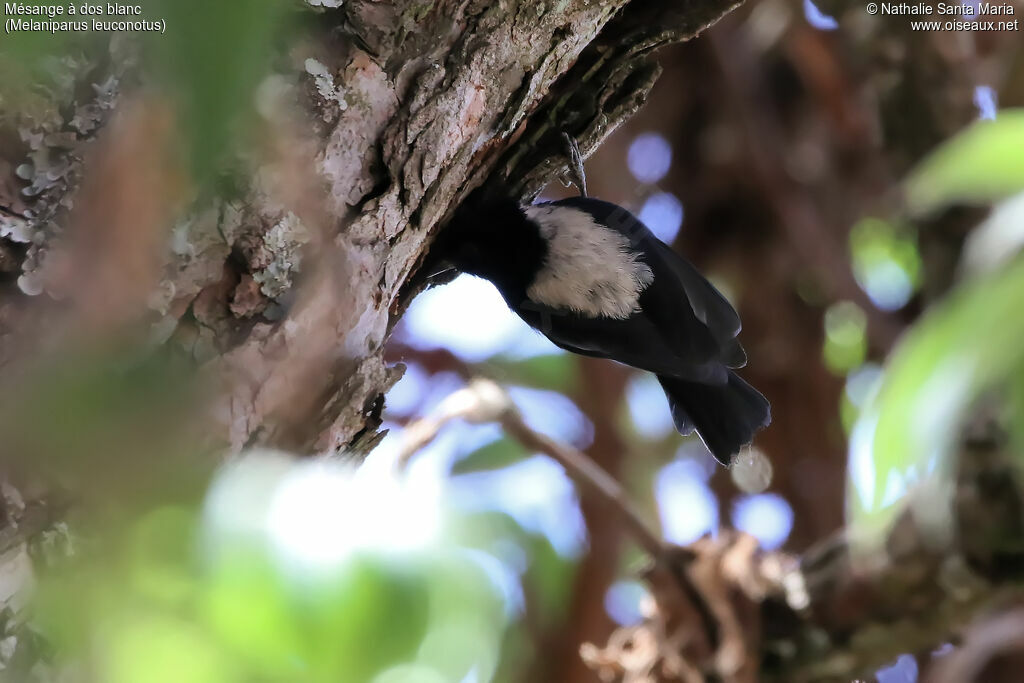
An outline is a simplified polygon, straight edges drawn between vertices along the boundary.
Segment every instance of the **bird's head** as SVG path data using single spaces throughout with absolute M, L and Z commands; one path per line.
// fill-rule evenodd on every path
M 453 217 L 440 233 L 432 248 L 440 258 L 461 271 L 488 279 L 500 287 L 526 287 L 532 280 L 544 258 L 547 246 L 536 225 L 528 219 L 519 202 L 509 196 L 476 191 L 456 211 Z

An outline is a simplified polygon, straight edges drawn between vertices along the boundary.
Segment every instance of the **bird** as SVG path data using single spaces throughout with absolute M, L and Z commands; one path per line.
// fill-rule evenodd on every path
M 655 236 L 639 218 L 617 204 L 584 196 L 524 205 L 504 191 L 476 191 L 469 195 L 436 237 L 429 256 L 462 272 L 490 280 L 514 313 L 560 348 L 581 355 L 608 359 L 655 374 L 665 393 L 676 430 L 685 436 L 696 432 L 716 460 L 725 465 L 772 419 L 768 400 L 734 371 L 746 365 L 747 355 L 737 338 L 742 324 L 733 306 L 692 264 Z

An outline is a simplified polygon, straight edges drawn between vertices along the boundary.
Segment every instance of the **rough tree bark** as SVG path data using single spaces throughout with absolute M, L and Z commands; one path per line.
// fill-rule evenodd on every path
M 383 394 L 397 376 L 381 359 L 384 338 L 412 292 L 403 289 L 439 223 L 465 193 L 496 170 L 529 197 L 564 168 L 560 131 L 574 135 L 586 155 L 640 106 L 660 70 L 650 53 L 660 45 L 693 36 L 736 4 L 715 0 L 663 3 L 627 0 L 493 3 L 463 1 L 430 3 L 348 2 L 320 14 L 317 39 L 293 57 L 297 89 L 277 88 L 300 102 L 308 136 L 270 112 L 264 135 L 307 151 L 312 158 L 278 159 L 265 182 L 258 168 L 241 196 L 221 197 L 194 207 L 178 223 L 162 276 L 141 279 L 154 289 L 148 303 L 159 315 L 156 332 L 187 348 L 222 384 L 217 412 L 223 436 L 235 450 L 251 443 L 275 443 L 300 450 L 366 452 L 376 443 Z M 40 104 L 42 113 L 26 111 L 5 115 L 6 143 L 0 150 L 0 230 L 4 269 L 18 281 L 5 287 L 6 337 L 13 336 L 16 311 L 33 305 L 25 299 L 54 287 L 47 265 L 88 167 L 82 161 L 105 135 L 122 138 L 133 128 L 122 110 L 134 97 L 129 70 L 116 56 L 100 66 L 68 60 L 60 67 L 68 86 Z M 329 253 L 326 279 L 309 277 L 309 244 Z M 275 176 L 297 175 L 299 189 L 274 187 Z M 309 284 L 296 300 L 294 283 L 302 276 Z M 80 84 L 98 84 L 84 100 Z
M 261 136 L 237 163 L 241 184 L 215 196 L 190 188 L 172 151 L 180 143 L 173 108 L 145 86 L 132 44 L 115 36 L 104 55 L 59 54 L 47 63 L 49 80 L 0 105 L 0 367 L 10 369 L 73 332 L 91 339 L 115 335 L 143 320 L 149 344 L 185 352 L 200 375 L 215 383 L 211 440 L 234 451 L 259 443 L 301 452 L 335 452 L 359 460 L 379 441 L 383 395 L 401 373 L 382 358 L 386 336 L 419 286 L 409 283 L 435 232 L 462 196 L 489 177 L 501 178 L 527 199 L 565 169 L 562 132 L 575 137 L 585 157 L 642 105 L 660 70 L 651 52 L 667 43 L 691 38 L 738 4 L 738 0 L 559 0 L 555 2 L 454 0 L 425 3 L 310 0 L 313 30 L 257 92 Z M 60 511 L 33 495 L 5 487 L 0 502 L 0 569 L 25 570 L 26 542 L 52 526 Z M 0 637 L 10 625 L 0 609 Z
M 184 350 L 218 386 L 212 431 L 232 449 L 265 443 L 305 452 L 341 452 L 358 459 L 377 444 L 384 393 L 400 374 L 382 358 L 386 335 L 420 285 L 411 281 L 434 233 L 468 190 L 490 178 L 501 178 L 524 197 L 531 197 L 565 168 L 561 133 L 575 137 L 585 157 L 641 105 L 660 71 L 651 54 L 659 46 L 691 37 L 735 6 L 734 0 L 556 0 L 551 2 L 450 0 L 426 3 L 308 0 L 320 9 L 311 41 L 290 53 L 291 71 L 278 72 L 259 92 L 265 144 L 245 162 L 247 182 L 227 195 L 196 201 L 151 150 L 172 141 L 174 124 L 164 105 L 135 86 L 138 70 L 120 40 L 100 62 L 65 55 L 54 62 L 54 84 L 17 111 L 0 110 L 0 367 L 7 367 L 46 326 L 50 295 L 68 295 L 67 280 L 91 282 L 76 300 L 91 331 L 117 327 L 146 313 L 154 342 Z M 964 533 L 955 548 L 930 549 L 908 524 L 896 527 L 887 557 L 868 570 L 851 565 L 842 537 L 817 546 L 798 565 L 789 556 L 757 554 L 748 539 L 702 544 L 665 556 L 651 575 L 659 609 L 643 627 L 621 633 L 606 651 L 587 653 L 593 667 L 623 680 L 812 680 L 847 680 L 918 646 L 926 648 L 958 632 L 986 602 L 1020 582 L 1021 491 L 1001 455 L 989 453 L 961 476 L 958 522 L 966 529 L 991 529 L 986 537 Z M 0 575 L 27 571 L 26 541 L 53 527 L 60 510 L 6 486 L 0 492 Z M 59 248 L 72 228 L 94 241 L 92 262 L 69 277 Z M 125 235 L 160 236 L 161 220 L 177 217 L 169 247 L 155 260 L 137 257 L 155 244 L 136 245 Z M 680 572 L 707 604 L 689 604 L 694 594 L 680 595 Z M 132 204 L 124 199 L 162 195 L 163 201 Z M 0 609 L 0 641 L 7 634 L 6 614 Z M 127 251 L 103 249 L 123 242 Z M 0 590 L 0 606 L 12 596 Z

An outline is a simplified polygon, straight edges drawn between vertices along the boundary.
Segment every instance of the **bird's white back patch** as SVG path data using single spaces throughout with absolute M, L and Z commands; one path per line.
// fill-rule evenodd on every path
M 551 308 L 567 310 L 590 317 L 626 318 L 639 310 L 638 303 L 640 295 L 653 280 L 653 273 L 647 264 L 641 261 L 625 235 L 595 222 L 589 214 L 571 207 L 540 205 L 525 208 L 526 215 L 539 226 L 541 234 L 548 244 L 548 253 L 542 268 L 527 291 L 528 298 Z

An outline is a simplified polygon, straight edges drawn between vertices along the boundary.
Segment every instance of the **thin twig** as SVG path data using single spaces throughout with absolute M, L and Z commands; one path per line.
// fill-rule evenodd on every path
M 442 426 L 455 419 L 464 419 L 475 423 L 498 422 L 510 436 L 516 439 L 528 450 L 543 453 L 561 464 L 573 481 L 603 499 L 617 512 L 640 545 L 657 561 L 662 555 L 666 546 L 657 533 L 651 528 L 617 481 L 583 452 L 534 430 L 526 423 L 505 390 L 492 380 L 475 378 L 465 387 L 447 397 L 433 414 L 408 426 L 405 442 L 399 450 L 396 465 L 403 468 L 412 456 L 435 438 Z
M 541 433 L 535 431 L 526 424 L 517 410 L 511 410 L 503 414 L 500 421 L 506 432 L 528 449 L 541 452 L 558 462 L 575 482 L 602 498 L 616 510 L 641 546 L 655 559 L 660 558 L 666 545 L 648 524 L 617 481 L 583 452 L 568 445 L 560 443 Z

